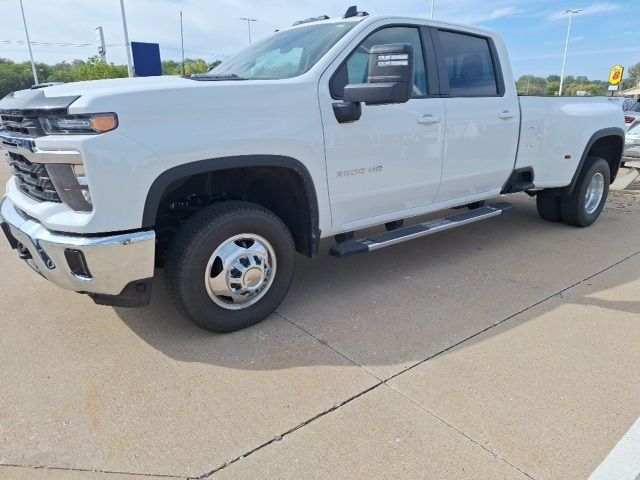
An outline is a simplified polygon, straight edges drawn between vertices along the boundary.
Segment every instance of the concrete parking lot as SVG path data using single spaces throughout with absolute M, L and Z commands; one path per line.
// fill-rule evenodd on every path
M 299 256 L 294 287 L 275 315 L 257 326 L 229 335 L 216 335 L 199 330 L 180 317 L 168 299 L 159 274 L 150 308 L 134 310 L 95 306 L 90 299 L 52 286 L 21 263 L 3 240 L 0 249 L 0 479 L 127 480 L 137 478 L 288 479 L 552 479 L 635 480 L 640 471 L 640 295 L 640 192 L 614 193 L 599 223 L 585 230 L 540 221 L 533 200 L 524 195 L 511 198 L 516 208 L 507 215 L 363 256 L 335 260 L 326 253 L 331 242 L 324 242 L 320 259 L 312 261 Z M 1 165 L 0 181 L 9 177 Z

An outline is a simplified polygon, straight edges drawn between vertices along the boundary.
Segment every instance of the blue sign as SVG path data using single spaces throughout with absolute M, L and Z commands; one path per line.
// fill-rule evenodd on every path
M 162 70 L 159 46 L 157 43 L 131 42 L 131 46 L 135 73 L 137 77 L 158 76 L 162 75 Z

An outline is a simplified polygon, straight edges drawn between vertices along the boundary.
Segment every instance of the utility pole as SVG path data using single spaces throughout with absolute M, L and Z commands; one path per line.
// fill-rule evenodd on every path
M 96 30 L 96 34 L 98 45 L 98 52 L 100 56 L 103 63 L 106 63 L 106 47 L 104 37 L 103 28 L 104 27 L 100 26 L 95 29 Z
M 434 18 L 435 8 L 435 0 L 431 0 L 431 14 L 430 18 L 432 19 Z
M 180 11 L 180 25 L 181 41 L 182 63 L 182 74 L 184 77 L 185 73 L 185 59 L 184 44 L 183 23 L 183 13 L 184 12 Z
M 20 0 L 20 4 L 22 15 L 25 33 L 29 52 L 33 75 L 35 84 L 39 83 L 35 64 L 33 58 L 32 50 L 26 21 L 22 0 Z
M 565 69 L 569 44 L 571 31 L 572 21 L 573 15 L 579 13 L 583 11 L 583 9 L 569 9 L 562 12 L 562 14 L 569 14 L 569 21 L 566 40 L 564 52 L 560 83 L 559 90 L 559 96 L 562 96 L 564 80 Z
M 251 34 L 251 24 L 252 22 L 256 22 L 258 21 L 257 19 L 241 17 L 240 19 L 247 22 L 248 28 L 248 33 L 249 43 L 250 47 L 252 43 Z
M 131 50 L 131 46 L 129 41 L 128 30 L 126 20 L 126 15 L 125 11 L 124 0 L 120 0 L 121 10 L 125 43 L 126 54 L 127 56 L 127 63 L 128 75 L 130 78 L 134 76 L 132 63 Z

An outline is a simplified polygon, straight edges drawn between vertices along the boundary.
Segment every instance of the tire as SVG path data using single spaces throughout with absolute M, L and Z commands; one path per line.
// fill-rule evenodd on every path
M 561 209 L 561 196 L 553 196 L 548 194 L 543 191 L 536 196 L 536 204 L 538 213 L 541 218 L 547 221 L 554 222 L 562 222 L 563 220 Z
M 561 212 L 563 220 L 568 224 L 579 227 L 587 227 L 594 223 L 600 215 L 604 207 L 609 192 L 610 180 L 610 169 L 609 165 L 605 159 L 597 157 L 588 157 L 584 167 L 579 176 L 573 192 L 569 196 L 561 197 Z M 597 193 L 591 197 L 588 196 L 593 183 L 591 182 L 595 182 L 600 186 L 596 188 Z M 594 201 L 589 203 L 589 197 Z
M 239 201 L 228 201 L 211 206 L 199 212 L 187 221 L 171 241 L 166 257 L 165 278 L 169 293 L 180 312 L 198 326 L 209 331 L 222 333 L 235 331 L 260 322 L 272 313 L 284 298 L 292 282 L 295 265 L 295 249 L 291 234 L 282 220 L 268 210 L 257 205 Z M 221 285 L 228 289 L 229 295 L 219 294 Z

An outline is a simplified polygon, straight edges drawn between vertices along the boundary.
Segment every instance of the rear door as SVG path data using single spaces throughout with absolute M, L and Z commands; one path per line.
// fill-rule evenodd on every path
M 518 99 L 514 88 L 506 87 L 496 47 L 491 38 L 460 31 L 433 29 L 432 33 L 438 61 L 440 83 L 446 114 L 446 129 L 442 180 L 437 201 L 446 201 L 501 189 L 513 170 L 518 145 L 520 114 Z

